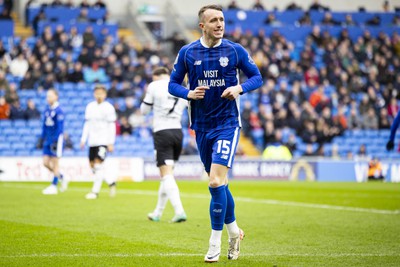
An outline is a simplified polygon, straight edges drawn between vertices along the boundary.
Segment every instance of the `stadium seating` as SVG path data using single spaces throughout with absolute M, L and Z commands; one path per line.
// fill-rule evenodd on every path
M 58 85 L 60 97 L 60 102 L 66 115 L 65 122 L 65 131 L 69 134 L 74 146 L 74 150 L 66 150 L 64 156 L 86 156 L 86 150 L 82 152 L 79 148 L 80 139 L 84 120 L 84 113 L 86 104 L 93 100 L 92 95 L 92 84 L 83 84 L 77 85 L 65 83 Z M 40 120 L 32 120 L 28 121 L 22 120 L 0 120 L 0 156 L 28 156 L 41 155 L 41 150 L 36 149 L 35 146 L 41 133 L 42 123 Z M 154 153 L 153 142 L 151 136 L 147 137 L 142 137 L 137 131 L 131 136 L 118 136 L 116 140 L 115 150 L 114 154 L 118 156 L 126 156 L 153 157 Z M 22 90 L 18 92 L 23 107 L 28 99 L 32 99 L 41 106 L 45 106 L 45 94 L 32 90 Z M 76 97 L 76 92 L 79 86 L 79 98 Z M 119 99 L 122 104 L 124 99 Z M 70 89 L 75 87 L 75 91 Z
M 78 18 L 81 9 L 77 7 L 76 8 L 62 7 L 53 7 L 49 6 L 44 8 L 44 12 L 48 20 L 53 21 L 63 21 L 68 22 L 76 20 Z M 106 15 L 107 11 L 103 8 L 88 8 L 88 19 L 92 20 L 96 20 L 103 19 Z M 34 19 L 40 11 L 41 7 L 31 7 L 28 11 L 28 21 L 31 26 Z
M 311 33 L 313 26 L 299 26 L 298 20 L 304 15 L 304 11 L 278 11 L 274 13 L 280 25 L 274 26 L 266 25 L 264 22 L 270 12 L 264 11 L 233 11 L 227 10 L 225 14 L 227 33 L 232 32 L 238 28 L 243 32 L 250 31 L 255 34 L 262 28 L 268 36 L 276 30 L 296 45 L 291 57 L 298 61 L 307 36 Z M 61 104 L 66 115 L 65 127 L 74 145 L 74 150 L 65 150 L 65 156 L 86 156 L 87 152 L 78 149 L 84 118 L 85 106 L 92 98 L 93 84 L 83 84 L 63 83 L 54 85 L 59 91 Z M 0 156 L 27 156 L 41 155 L 41 151 L 34 148 L 40 134 L 42 122 L 38 119 L 30 121 L 0 121 Z M 345 157 L 350 152 L 356 155 L 362 143 L 366 145 L 368 154 L 382 158 L 400 158 L 400 154 L 395 152 L 388 153 L 384 149 L 385 143 L 389 135 L 389 131 L 365 130 L 348 130 L 341 136 L 334 138 L 331 144 L 326 144 L 323 153 L 327 156 L 331 155 L 333 148 L 337 146 L 339 155 Z M 371 13 L 355 12 L 351 13 L 337 12 L 332 12 L 333 19 L 343 23 L 346 14 L 351 14 L 354 21 L 359 26 L 328 26 L 320 25 L 322 31 L 327 31 L 334 36 L 338 36 L 343 29 L 347 29 L 351 38 L 355 40 L 366 31 L 370 32 L 372 36 L 377 36 L 381 31 L 390 35 L 394 32 L 400 33 L 400 27 L 390 25 L 396 13 Z M 93 27 L 95 36 L 99 35 L 103 28 L 107 28 L 110 35 L 117 36 L 117 24 L 98 23 L 77 23 L 76 19 L 80 12 L 80 8 L 50 7 L 45 7 L 45 13 L 49 21 L 39 23 L 38 30 L 40 35 L 45 27 L 50 26 L 53 30 L 60 24 L 64 26 L 65 31 L 69 31 L 72 26 L 76 26 L 82 34 L 89 25 Z M 151 136 L 142 136 L 139 128 L 130 136 L 117 136 L 115 148 L 115 156 L 129 156 L 152 157 L 154 148 Z M 9 38 L 14 35 L 9 22 L 0 21 L 0 35 L 6 49 L 10 50 L 12 46 L 21 42 L 19 37 Z M 46 106 L 45 94 L 32 90 L 19 90 L 20 102 L 24 106 L 28 99 L 33 99 L 38 106 L 42 107 Z M 259 94 L 256 92 L 243 95 L 241 105 L 249 100 L 254 111 L 258 112 Z M 95 20 L 103 18 L 106 14 L 105 9 L 89 9 L 89 18 Z M 297 149 L 293 155 L 297 157 L 302 156 L 306 150 L 307 145 L 297 136 Z M 322 12 L 310 11 L 310 17 L 315 24 L 320 24 L 324 16 Z M 322 58 L 323 53 L 317 49 L 313 64 L 319 69 L 323 64 Z M 254 143 L 262 149 L 263 131 L 253 133 Z M 366 26 L 365 23 L 375 16 L 379 16 L 382 23 L 378 26 Z M 31 22 L 38 12 L 40 8 L 29 8 L 29 21 Z M 292 129 L 284 128 L 283 133 L 283 141 L 287 140 L 289 135 L 294 133 Z M 21 79 L 7 74 L 7 81 L 19 84 Z M 125 99 L 118 98 L 111 101 L 118 103 L 122 110 L 125 108 Z M 328 85 L 325 89 L 325 94 L 330 95 L 336 92 L 336 88 Z M 36 42 L 36 37 L 27 38 L 28 47 L 32 48 Z M 355 99 L 359 102 L 363 94 L 356 94 Z M 79 50 L 72 52 L 75 59 L 79 54 Z M 313 149 L 317 150 L 317 145 L 313 143 Z M 185 144 L 188 134 L 185 130 Z M 79 98 L 75 97 L 79 91 Z M 290 84 L 287 89 L 291 90 Z

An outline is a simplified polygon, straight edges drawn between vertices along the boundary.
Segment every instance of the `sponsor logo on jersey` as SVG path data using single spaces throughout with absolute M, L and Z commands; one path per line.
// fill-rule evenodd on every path
M 194 65 L 201 65 L 202 61 L 200 60 L 196 60 L 194 63 Z
M 226 57 L 220 57 L 219 61 L 221 66 L 224 67 L 226 67 L 228 65 L 229 59 Z

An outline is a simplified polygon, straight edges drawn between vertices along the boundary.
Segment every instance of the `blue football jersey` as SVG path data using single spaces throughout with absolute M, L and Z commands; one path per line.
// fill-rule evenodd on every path
M 390 135 L 389 140 L 394 141 L 396 133 L 397 130 L 400 124 L 400 111 L 399 111 L 396 116 L 391 126 Z
M 63 135 L 64 125 L 64 114 L 57 101 L 53 106 L 48 106 L 45 111 L 44 114 L 42 133 L 42 138 L 44 142 L 44 144 L 51 144 L 58 141 L 61 134 L 62 135 Z
M 204 99 L 190 101 L 189 110 L 189 114 L 191 122 L 191 128 L 197 131 L 207 131 L 226 128 L 241 127 L 239 105 L 239 97 L 235 102 L 221 97 L 224 90 L 229 87 L 234 86 L 239 84 L 239 70 L 242 70 L 248 78 L 242 85 L 243 93 L 259 88 L 262 84 L 262 78 L 258 68 L 246 50 L 239 44 L 223 39 L 215 46 L 211 48 L 207 47 L 201 39 L 183 47 L 179 52 L 174 64 L 169 85 L 169 92 L 173 95 L 186 99 L 189 91 L 181 85 L 186 74 L 188 74 L 189 89 L 192 90 L 199 86 L 206 86 L 210 88 L 206 91 Z

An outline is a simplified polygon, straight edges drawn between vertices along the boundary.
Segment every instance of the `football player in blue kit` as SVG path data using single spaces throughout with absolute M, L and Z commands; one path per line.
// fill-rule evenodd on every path
M 201 159 L 209 178 L 209 190 L 211 195 L 210 214 L 212 230 L 209 242 L 209 249 L 204 260 L 208 262 L 217 262 L 220 256 L 222 231 L 225 223 L 229 235 L 228 259 L 233 260 L 238 259 L 240 251 L 240 242 L 244 235 L 243 231 L 237 226 L 234 209 L 234 200 L 228 186 L 228 171 L 232 166 L 238 141 L 241 124 L 239 106 L 239 95 L 261 87 L 263 82 L 260 72 L 248 52 L 239 44 L 223 39 L 224 29 L 224 17 L 221 6 L 215 5 L 209 5 L 201 8 L 198 14 L 200 27 L 202 31 L 202 38 L 181 48 L 175 61 L 169 84 L 169 91 L 172 95 L 189 100 L 189 114 L 192 128 L 196 134 L 196 139 Z M 238 77 L 240 69 L 248 78 L 245 82 L 240 84 Z M 188 74 L 189 90 L 181 85 L 186 74 Z
M 394 146 L 394 141 L 396 133 L 397 130 L 400 124 L 400 111 L 399 111 L 396 116 L 391 126 L 390 134 L 389 139 L 386 145 L 386 149 L 389 151 L 393 150 Z
M 66 190 L 67 184 L 66 179 L 62 179 L 63 178 L 60 172 L 59 165 L 59 160 L 62 156 L 63 144 L 64 116 L 64 114 L 58 102 L 58 93 L 53 89 L 49 89 L 47 92 L 47 100 L 48 106 L 45 111 L 44 114 L 42 133 L 40 141 L 40 146 L 43 147 L 43 165 L 54 175 L 52 184 L 43 190 L 42 193 L 46 195 L 54 195 L 58 193 L 58 189 L 57 186 L 61 178 L 62 180 L 60 191 Z

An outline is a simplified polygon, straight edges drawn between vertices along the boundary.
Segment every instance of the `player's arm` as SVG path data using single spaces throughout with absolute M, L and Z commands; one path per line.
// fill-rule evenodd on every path
M 263 82 L 261 74 L 258 68 L 248 53 L 241 45 L 237 45 L 236 50 L 238 54 L 238 68 L 242 70 L 248 78 L 243 84 L 235 85 L 237 86 L 232 86 L 226 89 L 220 97 L 227 98 L 227 99 L 232 100 L 236 99 L 239 94 L 243 94 L 256 89 L 262 86 Z
M 400 111 L 399 111 L 396 116 L 391 126 L 390 133 L 389 141 L 388 141 L 386 145 L 386 149 L 389 151 L 393 149 L 394 147 L 394 141 L 396 132 L 400 124 Z
M 53 151 L 57 151 L 58 143 L 63 137 L 64 129 L 64 119 L 65 117 L 63 111 L 60 109 L 57 110 L 56 121 L 56 137 L 57 139 L 52 141 L 51 148 Z
M 144 115 L 146 115 L 150 113 L 152 109 L 154 101 L 153 93 L 152 84 L 150 84 L 147 89 L 147 91 L 143 100 L 140 106 L 141 113 Z
M 108 152 L 113 152 L 114 150 L 114 145 L 116 137 L 116 125 L 115 123 L 117 119 L 116 112 L 113 106 L 110 105 L 110 109 L 108 117 L 108 144 L 107 148 Z
M 185 56 L 187 50 L 187 46 L 184 46 L 179 52 L 177 57 L 175 61 L 173 70 L 171 74 L 168 90 L 171 95 L 182 98 L 186 100 L 196 100 L 203 99 L 205 95 L 205 91 L 210 88 L 204 86 L 200 86 L 193 89 L 194 90 L 189 90 L 182 85 L 182 83 L 187 72 L 188 72 L 186 67 Z

